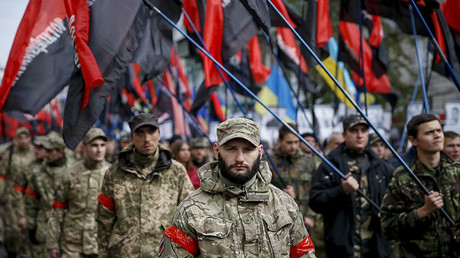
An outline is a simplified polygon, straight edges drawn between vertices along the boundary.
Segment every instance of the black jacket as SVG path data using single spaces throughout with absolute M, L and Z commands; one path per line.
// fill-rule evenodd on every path
M 323 162 L 313 175 L 309 206 L 315 211 L 323 215 L 326 251 L 329 257 L 353 257 L 353 237 L 355 229 L 355 193 L 346 196 L 341 185 L 341 177 Z M 368 171 L 369 189 L 369 196 L 376 204 L 380 206 L 393 171 L 393 167 L 384 161 L 378 158 L 373 151 L 367 148 L 366 152 L 368 155 L 370 163 L 370 167 Z M 391 246 L 383 237 L 377 208 L 372 207 L 372 213 L 371 230 L 374 232 L 372 242 L 372 246 L 377 246 L 375 255 L 379 257 L 388 257 L 391 251 Z M 349 171 L 348 165 L 344 157 L 344 145 L 343 143 L 328 155 L 328 160 L 341 171 L 345 176 Z

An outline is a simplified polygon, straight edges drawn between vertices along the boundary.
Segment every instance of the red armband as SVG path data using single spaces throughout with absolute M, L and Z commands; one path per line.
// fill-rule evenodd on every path
M 67 204 L 66 202 L 62 202 L 54 200 L 52 203 L 52 207 L 54 208 L 65 209 L 67 208 Z
M 25 187 L 21 186 L 14 186 L 14 191 L 17 192 L 24 193 L 25 191 Z
M 108 197 L 101 193 L 98 197 L 97 199 L 99 203 L 105 207 L 109 210 L 111 211 L 115 211 L 115 204 L 112 198 Z
M 307 236 L 306 238 L 296 245 L 290 249 L 290 257 L 292 258 L 296 258 L 300 257 L 304 255 L 308 252 L 314 250 L 315 248 L 312 241 L 311 242 L 310 236 Z
M 192 255 L 195 256 L 198 252 L 199 248 L 198 245 L 198 241 L 197 241 L 191 237 L 190 237 L 182 231 L 173 225 L 169 226 L 164 232 L 164 235 L 170 238 L 172 242 L 173 242 L 179 245 Z
M 6 175 L 0 174 L 0 179 L 5 180 L 6 180 Z
M 37 195 L 35 191 L 30 188 L 26 188 L 25 193 L 26 194 L 35 199 L 37 198 Z

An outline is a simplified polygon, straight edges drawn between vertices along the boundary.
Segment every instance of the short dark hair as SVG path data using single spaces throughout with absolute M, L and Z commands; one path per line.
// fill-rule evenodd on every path
M 447 138 L 454 139 L 452 138 L 460 137 L 460 135 L 453 131 L 447 131 L 445 132 L 444 133 L 444 137 Z
M 440 124 L 440 121 L 435 115 L 427 113 L 423 113 L 415 116 L 411 118 L 411 120 L 407 123 L 406 127 L 408 136 L 411 136 L 415 138 L 417 137 L 418 131 L 420 124 L 433 121 L 435 120 L 439 122 Z
M 287 126 L 283 125 L 279 130 L 279 140 L 283 140 L 284 136 L 285 136 L 289 133 L 292 133 L 290 129 Z M 297 133 L 298 131 L 298 127 L 295 125 L 291 123 L 288 123 L 288 125 L 292 127 Z

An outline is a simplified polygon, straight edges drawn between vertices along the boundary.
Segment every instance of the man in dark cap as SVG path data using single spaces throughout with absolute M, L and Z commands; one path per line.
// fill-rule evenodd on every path
M 132 144 L 123 149 L 118 155 L 118 163 L 105 173 L 100 195 L 98 197 L 97 219 L 98 231 L 99 257 L 153 257 L 158 255 L 158 248 L 164 229 L 169 225 L 175 208 L 194 188 L 183 165 L 172 159 L 172 153 L 159 144 L 160 136 L 159 124 L 156 117 L 151 114 L 142 113 L 128 120 L 131 131 Z
M 266 162 L 261 160 L 263 153 L 263 148 L 260 142 L 260 128 L 258 124 L 251 120 L 244 118 L 231 118 L 219 124 L 217 131 L 218 142 L 213 147 L 214 155 L 218 160 L 206 164 L 199 169 L 201 184 L 200 188 L 196 190 L 177 207 L 172 221 L 172 225 L 165 230 L 165 236 L 160 247 L 160 257 L 288 257 L 315 257 L 314 248 L 304 224 L 303 217 L 293 198 L 281 190 L 270 184 L 272 174 Z
M 328 257 L 389 257 L 391 250 L 389 242 L 385 241 L 382 234 L 378 209 L 370 205 L 361 195 L 355 192 L 359 189 L 379 206 L 381 204 L 385 190 L 389 182 L 393 168 L 385 162 L 377 157 L 375 153 L 369 150 L 368 143 L 368 123 L 359 115 L 351 115 L 343 120 L 343 133 L 344 143 L 341 144 L 327 156 L 328 160 L 346 176 L 345 181 L 326 164 L 323 162 L 313 175 L 309 206 L 315 211 L 323 215 L 324 223 L 325 247 Z

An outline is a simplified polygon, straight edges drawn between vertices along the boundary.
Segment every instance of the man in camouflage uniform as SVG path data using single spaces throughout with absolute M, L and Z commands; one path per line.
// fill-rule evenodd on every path
M 153 257 L 158 255 L 158 248 L 164 229 L 169 225 L 175 208 L 187 195 L 193 191 L 193 186 L 184 167 L 178 162 L 172 159 L 172 154 L 161 145 L 159 145 L 160 134 L 158 120 L 154 115 L 142 113 L 130 119 L 129 124 L 132 133 L 131 136 L 133 144 L 125 148 L 119 153 L 118 164 L 114 165 L 104 176 L 101 193 L 98 197 L 97 219 L 98 229 L 99 257 Z
M 373 207 L 360 195 L 355 192 L 359 189 L 379 206 L 391 177 L 393 169 L 389 164 L 378 158 L 368 145 L 368 123 L 359 115 L 351 115 L 343 120 L 343 135 L 345 142 L 341 144 L 327 156 L 328 160 L 346 176 L 345 181 L 325 163 L 323 162 L 313 175 L 310 197 L 310 208 L 323 215 L 326 253 L 330 257 L 388 257 L 391 251 L 390 243 L 384 240 L 381 230 L 378 208 Z
M 191 139 L 190 144 L 192 160 L 193 164 L 198 168 L 199 168 L 204 165 L 210 161 L 209 154 L 210 145 L 208 140 L 206 138 L 202 137 L 198 137 Z
M 28 168 L 34 160 L 34 151 L 31 142 L 31 136 L 29 130 L 23 126 L 17 129 L 14 143 L 4 155 L 0 164 L 0 173 L 5 180 L 5 191 L 1 197 L 4 205 L 2 208 L 2 215 L 4 223 L 5 247 L 10 256 L 15 256 L 16 254 L 27 255 L 27 250 L 22 246 L 26 236 L 26 232 L 18 227 L 17 223 L 18 219 L 17 215 L 17 211 L 24 208 L 23 201 L 23 195 L 25 188 L 23 187 L 26 182 Z
M 26 181 L 19 185 L 25 189 L 27 188 L 27 185 L 31 178 L 33 174 L 34 169 L 42 164 L 46 155 L 46 149 L 42 146 L 44 146 L 44 141 L 46 140 L 46 136 L 36 136 L 33 141 L 34 149 L 34 153 L 35 159 L 28 168 L 27 174 Z M 18 202 L 18 206 L 16 210 L 16 216 L 18 219 L 17 225 L 20 228 L 27 231 L 26 225 L 25 210 L 25 205 L 24 201 L 19 203 Z M 37 247 L 33 245 L 27 236 L 23 245 L 27 246 L 26 247 L 31 257 L 35 257 L 31 254 L 35 254 L 34 248 Z M 23 204 L 20 207 L 19 204 Z
M 55 132 L 50 132 L 43 142 L 43 146 L 46 150 L 45 162 L 35 168 L 26 188 L 25 195 L 25 223 L 29 233 L 29 238 L 33 245 L 34 252 L 33 257 L 48 257 L 45 245 L 47 236 L 48 227 L 47 222 L 51 214 L 53 200 L 56 187 L 62 183 L 62 177 L 66 170 L 70 165 L 65 155 L 65 145 L 61 136 Z
M 96 128 L 91 128 L 82 141 L 85 160 L 78 162 L 68 169 L 68 172 L 63 175 L 61 184 L 57 186 L 52 206 L 53 209 L 51 217 L 48 221 L 48 227 L 49 229 L 46 244 L 52 258 L 64 257 L 97 257 L 98 252 L 97 239 L 97 226 L 95 221 L 97 204 L 97 197 L 100 192 L 103 178 L 110 165 L 105 159 L 105 145 L 107 138 L 102 129 Z
M 303 222 L 303 218 L 296 203 L 289 195 L 269 183 L 272 175 L 266 162 L 261 160 L 264 148 L 260 144 L 260 126 L 249 119 L 241 118 L 232 118 L 220 124 L 217 129 L 218 142 L 213 147 L 215 157 L 219 160 L 211 162 L 200 168 L 198 173 L 201 181 L 201 187 L 196 190 L 177 207 L 171 226 L 164 232 L 164 238 L 160 247 L 160 257 L 189 257 L 193 256 L 208 257 L 315 257 L 313 245 Z
M 313 227 L 315 214 L 308 206 L 311 177 L 316 168 L 316 162 L 314 156 L 307 156 L 300 148 L 300 141 L 298 137 L 289 130 L 289 128 L 283 125 L 279 130 L 278 147 L 274 152 L 272 158 L 281 176 L 281 180 L 275 172 L 274 168 L 270 168 L 273 173 L 272 184 L 283 190 L 296 200 L 303 215 L 305 224 L 308 230 Z M 297 126 L 290 124 L 292 128 L 298 131 Z
M 449 157 L 442 152 L 444 136 L 441 125 L 437 117 L 431 114 L 422 114 L 413 117 L 407 124 L 408 138 L 417 151 L 416 158 L 409 163 L 410 168 L 430 192 L 428 196 L 402 166 L 398 167 L 394 172 L 391 182 L 387 190 L 381 207 L 382 219 L 382 227 L 386 238 L 400 240 L 401 257 L 460 257 L 460 163 L 456 163 Z M 456 225 L 452 225 L 440 211 L 441 206 L 453 220 Z

